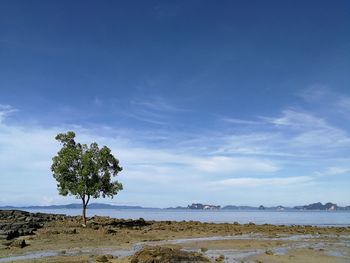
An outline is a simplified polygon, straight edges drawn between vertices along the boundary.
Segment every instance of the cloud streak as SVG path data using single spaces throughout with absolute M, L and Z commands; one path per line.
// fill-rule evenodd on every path
M 0 104 L 0 124 L 10 115 L 18 111 L 18 110 L 11 106 L 10 105 Z
M 266 178 L 252 178 L 248 177 L 240 178 L 232 178 L 218 181 L 211 183 L 212 186 L 217 187 L 223 188 L 227 188 L 235 186 L 245 187 L 249 187 L 272 186 L 276 186 L 281 187 L 285 186 L 298 185 L 308 183 L 313 181 L 313 178 L 309 176 L 298 176 L 296 177 L 290 177 L 282 178 L 278 177 Z

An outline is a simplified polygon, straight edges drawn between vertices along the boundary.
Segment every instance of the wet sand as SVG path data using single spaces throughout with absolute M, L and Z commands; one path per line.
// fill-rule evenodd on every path
M 0 262 L 97 262 L 102 259 L 98 256 L 106 255 L 108 262 L 131 262 L 131 256 L 146 245 L 178 248 L 188 251 L 200 252 L 214 262 L 316 262 L 320 263 L 327 262 L 350 262 L 350 227 L 281 226 L 246 224 L 218 224 L 194 222 L 172 222 L 168 221 L 162 222 L 149 221 L 142 225 L 124 224 L 117 220 L 106 217 L 95 217 L 90 219 L 86 228 L 81 226 L 79 217 L 67 217 L 63 220 L 45 223 L 43 228 L 37 230 L 35 235 L 20 237 L 16 239 L 24 239 L 28 246 L 22 248 L 10 246 L 0 248 Z

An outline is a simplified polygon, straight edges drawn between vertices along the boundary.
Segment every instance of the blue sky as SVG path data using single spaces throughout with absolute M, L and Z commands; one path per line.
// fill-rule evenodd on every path
M 321 201 L 330 201 L 349 206 L 350 164 L 350 6 L 349 1 L 138 1 L 10 1 L 2 0 L 0 7 L 0 205 L 56 204 L 70 203 L 76 199 L 59 197 L 50 170 L 51 159 L 60 148 L 54 137 L 59 132 L 74 130 L 77 134 L 77 140 L 88 143 L 94 141 L 110 147 L 124 168 L 119 178 L 125 189 L 113 200 L 98 200 L 109 203 L 163 207 L 199 202 L 216 204 L 279 205 L 295 205 Z

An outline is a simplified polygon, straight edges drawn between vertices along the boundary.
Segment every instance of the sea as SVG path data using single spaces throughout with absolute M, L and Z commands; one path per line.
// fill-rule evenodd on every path
M 345 226 L 350 227 L 350 211 L 273 211 L 221 210 L 201 210 L 159 209 L 88 209 L 86 215 L 90 217 L 95 215 L 100 216 L 108 216 L 112 218 L 125 219 L 137 219 L 142 218 L 146 220 L 167 221 L 196 221 L 212 223 L 232 223 L 237 222 L 241 224 L 253 223 L 258 224 L 291 225 L 335 226 Z M 72 215 L 81 215 L 81 209 L 26 209 L 26 211 L 33 212 L 37 212 Z

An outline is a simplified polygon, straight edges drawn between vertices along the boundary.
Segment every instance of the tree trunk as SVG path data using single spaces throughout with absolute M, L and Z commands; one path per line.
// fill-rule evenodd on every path
M 83 227 L 86 227 L 86 212 L 87 206 L 88 204 L 90 199 L 90 195 L 84 196 L 86 195 L 82 195 L 81 197 L 83 204 L 82 216 L 83 218 Z
M 83 209 L 82 213 L 83 219 L 83 226 L 86 227 L 86 208 L 87 206 L 84 202 L 83 205 Z

